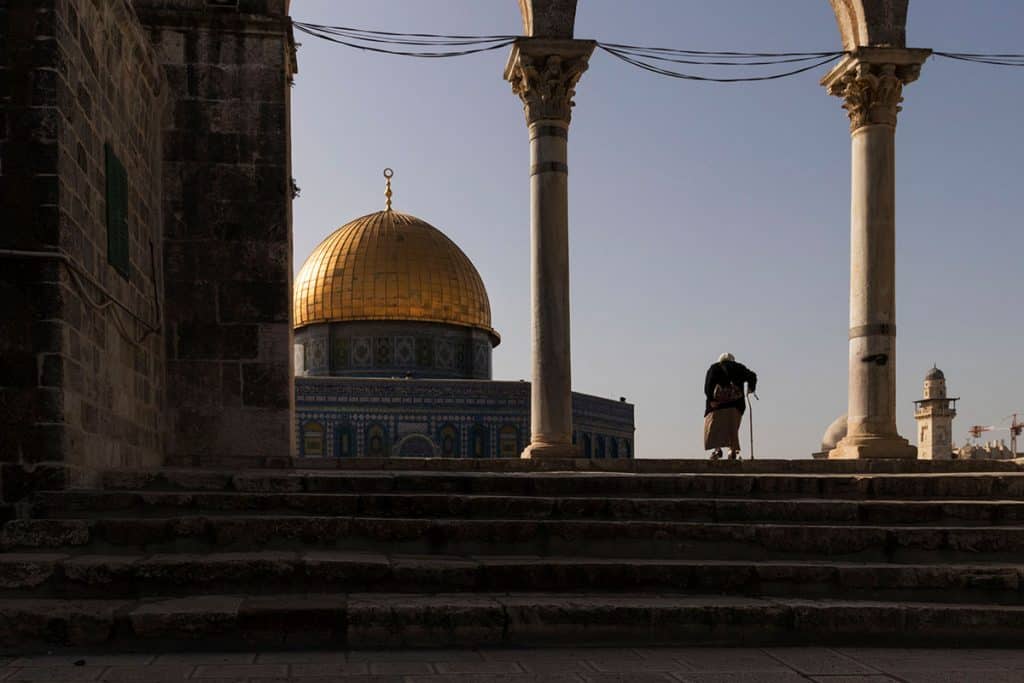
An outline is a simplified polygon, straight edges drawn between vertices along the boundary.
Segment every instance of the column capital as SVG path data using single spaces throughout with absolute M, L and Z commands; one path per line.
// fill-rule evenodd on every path
M 588 67 L 589 58 L 597 43 L 592 40 L 527 38 L 520 38 L 515 41 L 504 71 L 504 78 L 510 82 L 514 93 L 522 99 L 528 125 L 546 120 L 570 123 L 576 84 Z
M 895 127 L 902 100 L 902 87 L 918 79 L 922 65 L 931 53 L 930 49 L 918 49 L 875 47 L 861 47 L 845 56 L 820 82 L 830 94 L 844 99 L 843 108 L 847 110 L 851 123 L 851 131 L 855 131 L 864 126 L 881 124 Z

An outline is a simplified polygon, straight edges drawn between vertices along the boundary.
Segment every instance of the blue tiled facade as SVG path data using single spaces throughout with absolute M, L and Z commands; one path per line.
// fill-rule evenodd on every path
M 530 439 L 530 383 L 510 381 L 318 377 L 296 377 L 297 453 L 302 457 L 518 457 Z M 580 450 L 580 457 L 609 458 L 634 458 L 634 406 L 630 403 L 573 393 L 574 441 Z

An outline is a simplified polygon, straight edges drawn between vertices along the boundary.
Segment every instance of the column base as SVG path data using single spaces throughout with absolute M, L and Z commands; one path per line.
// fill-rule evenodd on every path
M 918 459 L 918 450 L 905 439 L 897 435 L 889 436 L 865 436 L 859 435 L 842 439 L 833 450 L 828 452 L 828 459 Z
M 561 459 L 573 459 L 579 457 L 579 451 L 577 447 L 571 443 L 565 444 L 531 443 L 524 450 L 521 455 L 522 459 L 546 458 Z

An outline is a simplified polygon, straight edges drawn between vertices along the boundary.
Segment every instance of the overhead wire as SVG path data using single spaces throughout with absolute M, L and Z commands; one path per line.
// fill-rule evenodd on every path
M 596 46 L 608 54 L 637 68 L 659 75 L 676 79 L 720 83 L 735 83 L 768 81 L 789 77 L 821 67 L 849 53 L 844 51 L 793 52 L 715 51 L 643 46 L 621 43 L 597 41 Z M 511 34 L 478 35 L 396 32 L 296 21 L 292 23 L 299 31 L 320 39 L 355 49 L 378 53 L 419 58 L 450 58 L 497 50 L 513 44 L 519 37 Z M 982 53 L 934 51 L 934 56 L 978 64 L 1024 67 L 1024 54 Z M 728 77 L 685 72 L 666 66 L 670 64 L 716 68 L 743 67 L 755 69 L 754 73 Z M 758 69 L 774 66 L 784 67 L 785 71 L 757 76 Z M 435 48 L 417 50 L 399 48 Z M 801 65 L 795 69 L 787 65 Z
M 796 75 L 820 67 L 833 61 L 846 53 L 842 52 L 828 53 L 824 58 L 809 65 L 779 73 L 762 76 L 722 77 L 705 76 L 681 72 L 655 65 L 640 58 L 635 54 L 610 47 L 599 42 L 597 46 L 605 52 L 627 63 L 647 71 L 660 75 L 684 80 L 725 83 L 752 82 L 774 80 Z M 752 66 L 747 64 L 737 63 L 729 63 L 725 66 Z M 771 62 L 771 64 L 779 64 L 785 62 Z M 815 55 L 812 59 L 817 59 L 819 55 Z
M 994 54 L 972 53 L 958 53 L 939 51 L 933 51 L 933 55 L 940 57 L 961 61 L 992 65 L 1024 67 L 1024 54 Z
M 374 31 L 337 26 L 327 26 L 302 22 L 293 22 L 295 28 L 304 33 L 331 42 L 356 49 L 379 53 L 422 58 L 446 58 L 462 56 L 500 49 L 510 45 L 516 40 L 516 36 L 445 36 L 434 34 L 399 34 L 390 32 Z M 400 50 L 377 47 L 371 44 L 384 45 L 443 47 L 464 47 L 475 46 L 464 50 L 427 51 Z

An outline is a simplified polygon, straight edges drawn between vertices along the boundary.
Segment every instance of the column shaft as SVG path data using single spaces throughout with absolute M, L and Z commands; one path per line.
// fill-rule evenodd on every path
M 514 44 L 504 75 L 522 101 L 530 136 L 532 363 L 531 412 L 531 440 L 521 457 L 574 457 L 577 452 L 572 442 L 572 420 L 568 226 L 568 186 L 567 143 L 576 83 L 586 69 L 596 42 L 587 40 L 532 38 L 520 38 Z
M 917 450 L 898 434 L 896 422 L 895 303 L 895 133 L 903 86 L 916 79 L 929 50 L 863 47 L 845 57 L 822 81 L 831 94 L 842 97 L 851 122 L 851 251 L 848 409 L 848 433 L 829 454 L 830 458 L 916 458 Z
M 897 435 L 895 405 L 895 127 L 882 124 L 863 126 L 852 133 L 851 249 L 848 435 Z
M 531 294 L 533 354 L 532 379 L 531 443 L 540 446 L 553 446 L 562 450 L 572 447 L 572 431 L 568 220 L 567 125 L 563 122 L 541 121 L 530 125 L 531 146 Z

